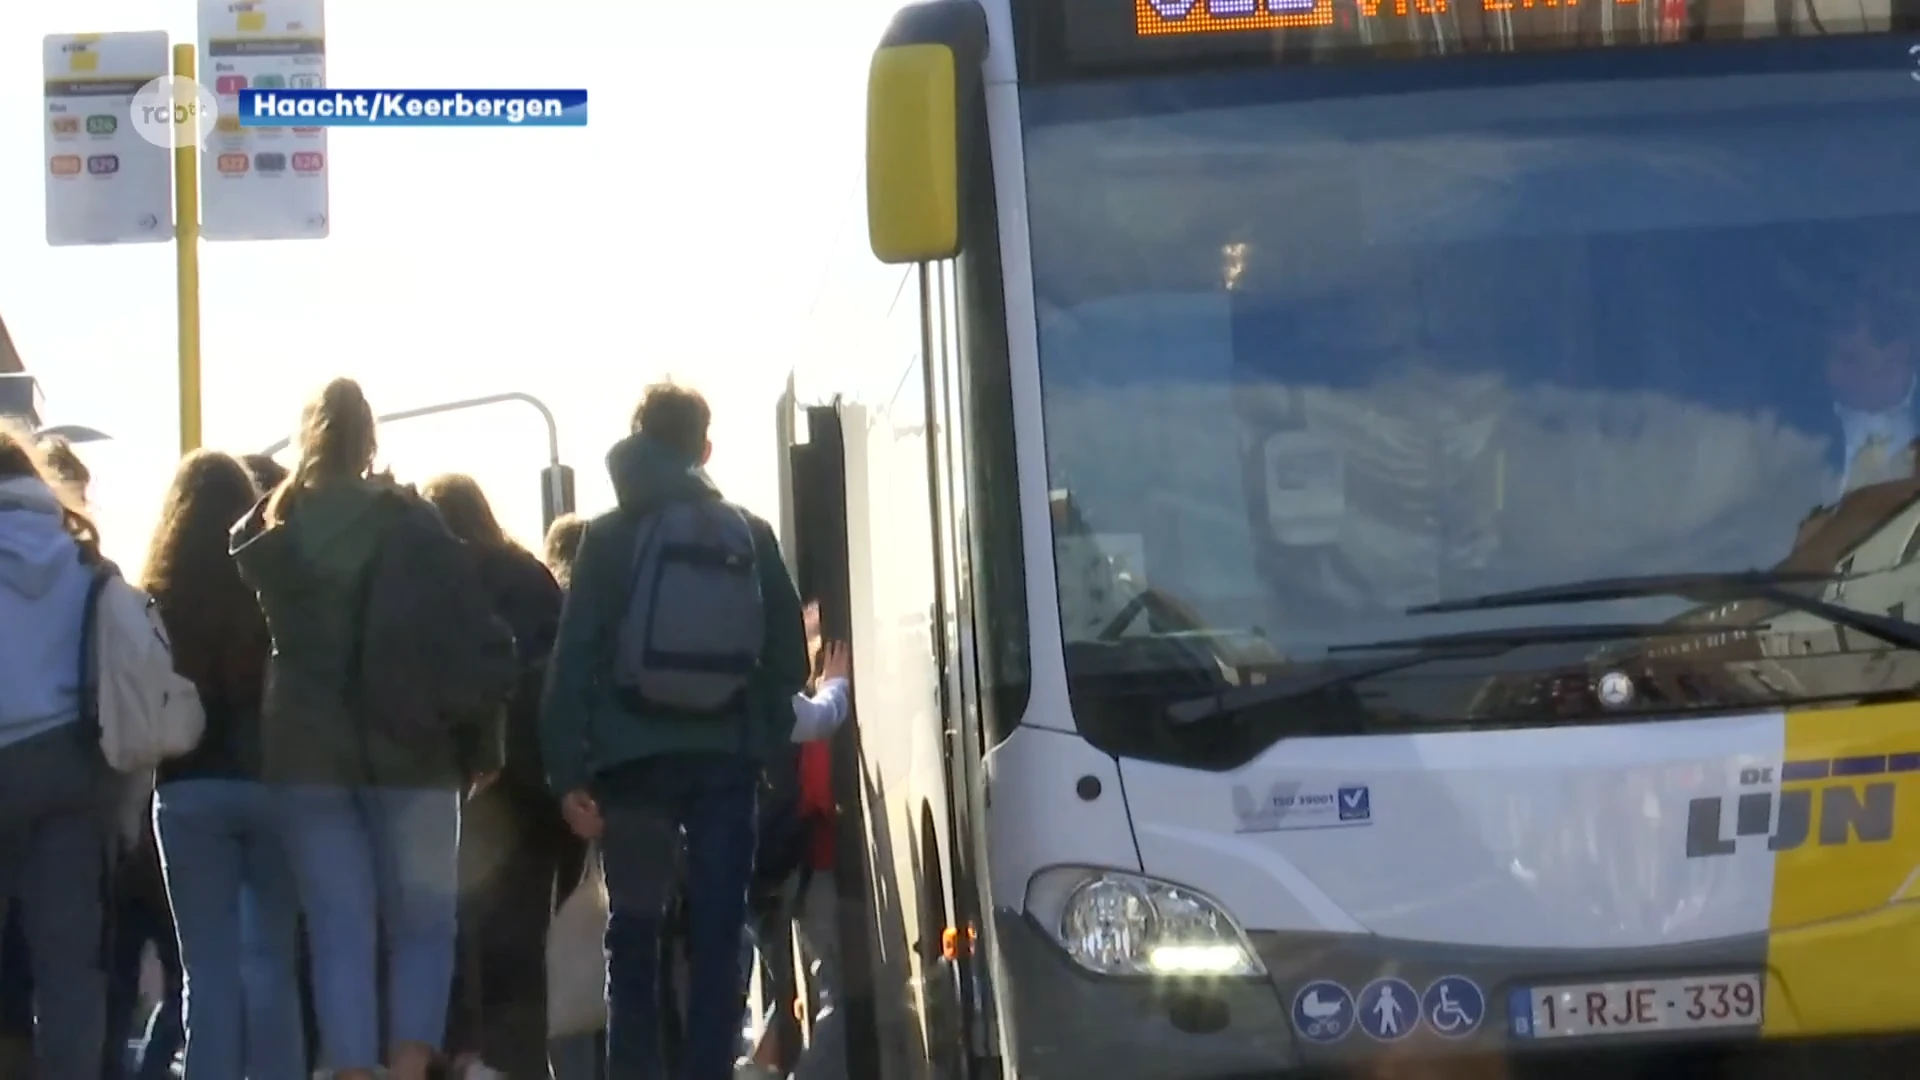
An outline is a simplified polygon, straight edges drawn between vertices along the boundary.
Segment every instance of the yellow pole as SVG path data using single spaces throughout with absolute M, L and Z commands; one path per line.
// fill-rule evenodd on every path
M 198 258 L 200 233 L 198 168 L 200 117 L 188 115 L 184 125 L 176 121 L 174 132 L 174 176 L 177 297 L 179 430 L 182 455 L 202 446 L 199 272 Z M 175 44 L 173 51 L 174 77 L 191 82 L 196 78 L 196 52 L 193 44 Z

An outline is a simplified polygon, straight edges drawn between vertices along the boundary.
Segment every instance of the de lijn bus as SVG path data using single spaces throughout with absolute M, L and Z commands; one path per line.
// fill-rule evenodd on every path
M 1920 394 L 1920 4 L 1902 0 L 941 0 L 900 10 L 870 62 L 864 193 L 797 355 L 783 414 L 789 548 L 832 633 L 854 643 L 856 720 L 841 749 L 843 993 L 855 1075 L 1212 1078 L 1494 1060 L 1518 1071 L 1661 1054 L 1875 1054 L 1920 1024 L 1920 613 Z M 1892 1075 L 1920 1070 L 1908 1046 Z

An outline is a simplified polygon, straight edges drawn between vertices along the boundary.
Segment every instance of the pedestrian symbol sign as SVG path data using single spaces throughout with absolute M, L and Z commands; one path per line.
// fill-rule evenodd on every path
M 1408 1035 L 1421 1021 L 1420 997 L 1410 984 L 1398 978 L 1384 977 L 1373 981 L 1364 988 L 1356 1001 L 1357 1023 L 1368 1036 L 1376 1041 L 1394 1042 Z

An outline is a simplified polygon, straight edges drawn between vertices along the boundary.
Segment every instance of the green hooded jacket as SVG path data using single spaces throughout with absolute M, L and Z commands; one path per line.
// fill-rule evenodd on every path
M 639 522 L 651 508 L 676 500 L 721 498 L 718 490 L 697 465 L 641 434 L 615 444 L 606 459 L 619 507 L 591 520 L 580 543 L 544 689 L 540 722 L 542 753 L 552 791 L 562 795 L 585 787 L 593 777 L 627 763 L 658 756 L 709 753 L 742 753 L 765 762 L 789 743 L 794 723 L 792 697 L 806 684 L 808 665 L 801 605 L 770 526 L 752 517 L 766 629 L 760 668 L 748 682 L 744 714 L 736 719 L 629 712 L 612 690 L 610 676 L 619 627 L 627 609 Z
M 257 593 L 273 642 L 262 712 L 262 777 L 269 783 L 461 789 L 476 775 L 496 771 L 501 765 L 503 736 L 498 720 L 461 725 L 438 742 L 400 742 L 361 722 L 348 700 L 348 682 L 357 665 L 361 593 L 387 529 L 406 509 L 407 491 L 384 479 L 331 482 L 302 491 L 284 522 L 269 528 L 264 525 L 264 502 L 234 528 L 231 544 L 241 575 Z

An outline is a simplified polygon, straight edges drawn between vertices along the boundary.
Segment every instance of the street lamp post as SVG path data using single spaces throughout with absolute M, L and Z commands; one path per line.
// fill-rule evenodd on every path
M 539 413 L 546 426 L 549 464 L 545 472 L 547 518 L 543 527 L 550 528 L 554 516 L 571 511 L 569 487 L 560 457 L 557 421 L 550 408 L 535 396 L 521 392 L 508 392 L 435 404 L 378 416 L 377 421 L 383 424 L 501 404 L 520 403 L 530 406 Z M 276 455 L 290 445 L 291 438 L 282 438 L 261 451 L 268 456 Z

